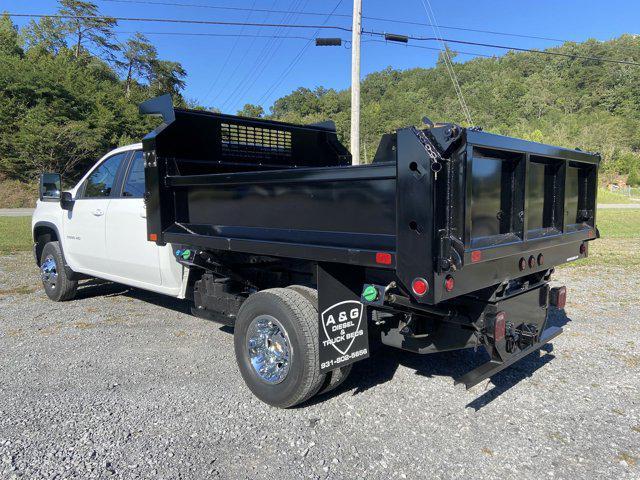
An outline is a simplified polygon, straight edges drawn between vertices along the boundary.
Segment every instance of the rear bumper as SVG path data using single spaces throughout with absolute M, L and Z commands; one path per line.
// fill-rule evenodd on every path
M 558 327 L 549 327 L 543 331 L 540 336 L 539 341 L 525 349 L 510 355 L 502 361 L 496 360 L 492 360 L 471 371 L 455 380 L 455 384 L 464 384 L 468 389 L 487 379 L 522 359 L 530 354 L 539 350 L 546 344 L 563 332 L 562 328 Z

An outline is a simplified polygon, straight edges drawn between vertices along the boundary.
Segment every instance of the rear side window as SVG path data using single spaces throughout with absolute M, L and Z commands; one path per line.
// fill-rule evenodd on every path
M 100 198 L 109 197 L 115 182 L 116 174 L 121 163 L 127 153 L 120 153 L 110 157 L 97 167 L 88 178 L 85 185 L 83 198 Z
M 129 170 L 122 194 L 125 197 L 142 198 L 145 191 L 145 181 L 144 170 L 143 151 L 136 151 Z

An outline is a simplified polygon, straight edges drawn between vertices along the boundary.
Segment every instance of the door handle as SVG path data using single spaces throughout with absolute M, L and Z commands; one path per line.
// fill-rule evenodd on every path
M 91 212 L 95 216 L 102 216 L 104 214 L 103 210 L 98 208 Z

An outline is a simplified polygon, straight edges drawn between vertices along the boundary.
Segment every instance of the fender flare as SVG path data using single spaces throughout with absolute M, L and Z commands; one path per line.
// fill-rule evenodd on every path
M 39 221 L 34 224 L 32 231 L 32 235 L 34 243 L 33 250 L 36 265 L 40 266 L 39 252 L 38 249 L 38 243 L 35 234 L 36 229 L 40 227 L 48 228 L 54 231 L 60 246 L 64 263 L 65 273 L 70 280 L 79 280 L 87 277 L 81 274 L 74 272 L 69 266 L 66 260 L 59 230 L 57 226 L 53 223 L 48 221 Z

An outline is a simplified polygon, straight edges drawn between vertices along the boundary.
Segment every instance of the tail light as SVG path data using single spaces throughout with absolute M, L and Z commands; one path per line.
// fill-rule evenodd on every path
M 504 339 L 506 334 L 506 312 L 501 311 L 496 314 L 494 322 L 494 342 L 498 342 Z
M 447 292 L 451 292 L 454 289 L 455 285 L 455 281 L 453 277 L 449 275 L 448 275 L 445 280 L 445 284 L 444 285 Z
M 386 265 L 391 265 L 392 261 L 392 256 L 390 253 L 384 252 L 377 252 L 375 256 L 375 259 L 376 263 Z
M 429 288 L 428 282 L 425 279 L 421 278 L 417 278 L 413 280 L 412 285 L 412 290 L 415 295 L 419 296 L 423 296 L 428 292 Z
M 567 294 L 565 285 L 560 287 L 555 287 L 550 290 L 550 304 L 555 307 L 559 309 L 565 308 L 566 302 L 566 296 Z

